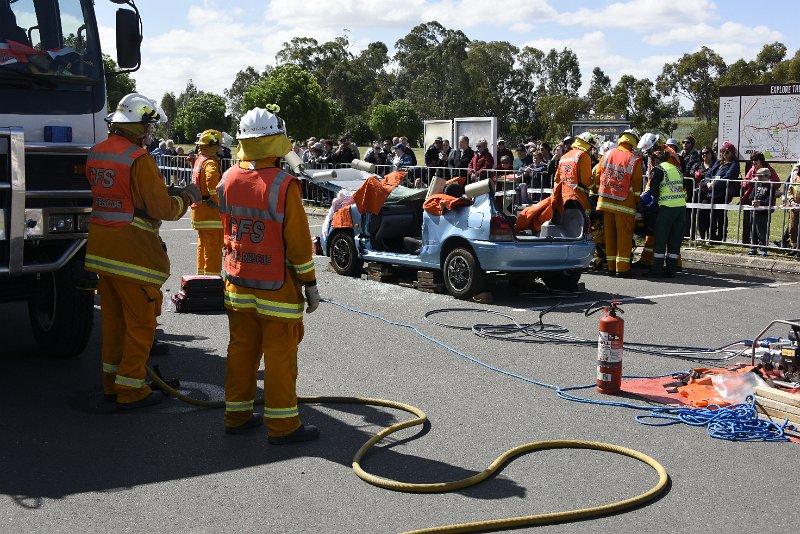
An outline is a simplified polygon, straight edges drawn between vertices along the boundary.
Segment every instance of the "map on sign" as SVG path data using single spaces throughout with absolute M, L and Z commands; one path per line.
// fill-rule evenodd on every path
M 754 151 L 760 151 L 764 153 L 766 158 L 770 160 L 797 160 L 800 155 L 800 96 L 781 96 L 768 97 L 758 96 L 746 96 L 741 98 L 740 141 L 740 151 L 747 153 Z
M 790 84 L 788 85 L 763 85 L 724 87 L 720 88 L 719 129 L 719 143 L 730 141 L 737 147 L 740 159 L 746 159 L 748 155 L 758 151 L 763 153 L 768 161 L 797 161 L 800 157 L 800 85 Z

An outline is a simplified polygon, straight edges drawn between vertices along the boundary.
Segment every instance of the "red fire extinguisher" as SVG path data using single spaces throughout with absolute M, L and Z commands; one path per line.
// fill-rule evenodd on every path
M 599 301 L 594 303 L 586 310 L 585 315 L 589 316 L 603 309 L 605 315 L 600 319 L 599 328 L 597 363 L 596 388 L 600 393 L 609 394 L 618 394 L 621 386 L 624 325 L 624 320 L 616 314 L 625 312 L 618 306 L 622 303 L 615 301 Z

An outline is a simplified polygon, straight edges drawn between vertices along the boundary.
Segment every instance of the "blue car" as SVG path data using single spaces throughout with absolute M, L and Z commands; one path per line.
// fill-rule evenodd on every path
M 364 262 L 377 262 L 421 270 L 440 271 L 447 291 L 456 298 L 466 299 L 484 290 L 488 273 L 511 273 L 541 278 L 548 288 L 555 290 L 572 290 L 577 286 L 583 270 L 591 264 L 594 248 L 587 218 L 579 204 L 569 201 L 557 220 L 546 222 L 539 232 L 515 232 L 515 213 L 521 208 L 515 204 L 519 196 L 513 191 L 500 191 L 493 180 L 486 181 L 466 187 L 477 193 L 470 204 L 456 207 L 437 216 L 422 209 L 427 190 L 398 187 L 392 191 L 378 214 L 361 213 L 355 203 L 348 206 L 351 227 L 335 227 L 331 222 L 333 208 L 323 227 L 320 242 L 336 273 L 347 276 L 361 276 Z M 337 192 L 335 181 L 318 184 Z

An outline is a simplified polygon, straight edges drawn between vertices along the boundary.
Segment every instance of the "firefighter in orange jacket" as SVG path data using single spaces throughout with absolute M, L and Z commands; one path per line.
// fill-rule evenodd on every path
M 589 132 L 584 132 L 577 136 L 571 146 L 571 150 L 562 156 L 559 160 L 555 176 L 554 183 L 563 182 L 577 192 L 579 197 L 584 200 L 583 204 L 589 207 L 589 191 L 593 184 L 591 159 L 589 151 L 592 147 L 599 148 L 600 142 L 599 136 Z
M 115 111 L 105 119 L 109 124 L 109 138 L 93 147 L 88 156 L 86 172 L 92 189 L 93 205 L 90 217 L 85 269 L 99 274 L 98 288 L 102 319 L 102 357 L 104 398 L 124 410 L 155 404 L 164 398 L 160 392 L 152 392 L 145 382 L 145 365 L 153 340 L 162 297 L 160 288 L 169 276 L 169 260 L 158 234 L 160 220 L 177 220 L 185 213 L 190 203 L 200 199 L 199 189 L 191 185 L 179 194 L 170 196 L 155 162 L 143 147 L 152 135 L 155 122 L 164 122 L 166 118 L 154 102 L 140 94 L 133 93 L 123 97 Z
M 194 163 L 192 171 L 192 182 L 199 188 L 202 198 L 200 202 L 193 204 L 191 214 L 192 228 L 198 231 L 197 256 L 197 263 L 196 274 L 202 275 L 209 274 L 218 275 L 221 271 L 223 234 L 218 205 L 216 188 L 221 178 L 219 152 L 221 151 L 222 133 L 216 130 L 210 129 L 204 131 L 198 136 L 197 145 L 198 156 Z
M 240 161 L 225 173 L 218 187 L 219 208 L 224 230 L 224 254 L 225 302 L 228 312 L 230 334 L 226 364 L 225 396 L 226 400 L 225 425 L 227 434 L 240 434 L 263 424 L 267 427 L 269 443 L 282 444 L 312 440 L 319 436 L 318 428 L 301 423 L 297 403 L 296 387 L 298 346 L 304 335 L 303 317 L 304 299 L 308 305 L 305 312 L 312 313 L 319 304 L 309 227 L 302 203 L 300 181 L 280 169 L 281 158 L 292 150 L 283 122 L 277 115 L 277 105 L 269 109 L 253 108 L 242 117 L 238 132 Z M 262 356 L 264 360 L 264 416 L 254 415 L 257 374 Z
M 605 153 L 600 163 L 597 210 L 603 212 L 608 274 L 622 278 L 632 277 L 631 266 L 632 243 L 636 209 L 642 189 L 642 169 L 641 160 L 634 152 L 640 138 L 636 130 L 630 129 L 620 134 L 617 147 L 611 149 Z

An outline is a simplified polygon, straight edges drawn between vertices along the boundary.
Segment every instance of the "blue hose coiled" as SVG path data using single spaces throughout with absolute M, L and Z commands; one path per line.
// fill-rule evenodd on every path
M 491 365 L 451 347 L 422 332 L 415 326 L 390 320 L 372 313 L 355 309 L 328 299 L 321 300 L 355 313 L 368 316 L 392 325 L 410 329 L 423 338 L 469 361 L 492 371 L 539 386 L 554 390 L 559 398 L 575 402 L 605 406 L 610 406 L 649 411 L 649 413 L 635 416 L 638 423 L 650 426 L 667 426 L 681 423 L 698 427 L 705 426 L 708 434 L 711 438 L 733 441 L 765 441 L 770 442 L 789 441 L 789 437 L 785 435 L 785 430 L 797 431 L 797 426 L 789 424 L 788 419 L 780 425 L 770 421 L 759 419 L 752 396 L 748 396 L 745 402 L 725 407 L 714 405 L 704 408 L 674 407 L 656 407 L 625 402 L 588 399 L 571 394 L 569 391 L 594 388 L 596 384 L 564 387 L 546 383 L 511 372 Z M 672 375 L 660 375 L 651 377 L 626 376 L 622 378 L 659 378 Z M 666 421 L 660 422 L 653 422 L 649 419 L 661 419 Z

